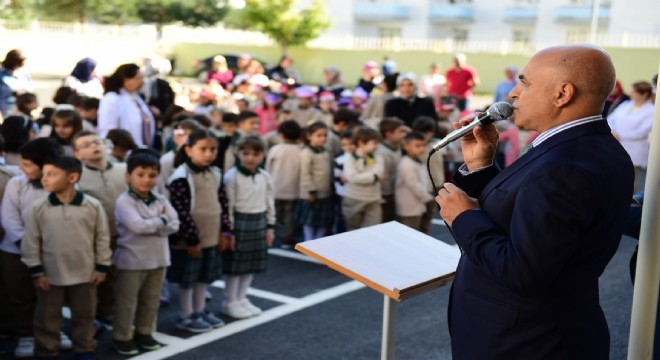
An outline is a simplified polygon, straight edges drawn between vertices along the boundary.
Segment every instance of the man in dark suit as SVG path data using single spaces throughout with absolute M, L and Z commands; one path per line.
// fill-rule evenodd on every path
M 509 94 L 514 100 L 512 118 L 517 126 L 540 134 L 529 151 L 502 172 L 493 162 L 498 135 L 494 126 L 479 127 L 461 141 L 465 162 L 456 175 L 456 185 L 448 183 L 440 190 L 436 199 L 441 208 L 440 214 L 453 230 L 455 238 L 463 253 L 453 285 L 449 311 L 453 359 L 609 359 L 609 330 L 599 302 L 598 278 L 618 248 L 633 189 L 633 168 L 630 158 L 612 135 L 606 121 L 600 117 L 604 102 L 615 83 L 615 71 L 609 55 L 599 48 L 588 46 L 565 46 L 545 49 L 535 55 L 521 72 L 520 82 Z

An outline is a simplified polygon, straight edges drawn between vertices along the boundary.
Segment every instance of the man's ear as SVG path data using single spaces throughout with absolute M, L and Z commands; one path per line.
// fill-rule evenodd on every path
M 570 103 L 576 94 L 576 90 L 575 86 L 571 83 L 562 83 L 557 90 L 555 99 L 554 100 L 554 105 L 559 108 L 564 107 Z

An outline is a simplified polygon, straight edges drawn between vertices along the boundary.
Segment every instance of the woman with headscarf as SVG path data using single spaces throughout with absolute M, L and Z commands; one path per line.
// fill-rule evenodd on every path
M 30 78 L 22 69 L 25 64 L 26 59 L 21 51 L 15 49 L 8 52 L 0 67 L 0 118 L 6 118 L 11 115 L 12 111 L 16 108 L 16 97 L 17 93 L 26 92 L 34 92 L 34 87 Z
M 100 80 L 96 75 L 95 71 L 97 63 L 92 58 L 86 57 L 78 62 L 69 76 L 64 79 L 63 86 L 72 88 L 79 94 L 86 96 L 100 99 L 103 95 L 103 86 Z
M 432 99 L 427 97 L 419 97 L 417 94 L 417 79 L 414 73 L 407 72 L 402 74 L 397 78 L 396 82 L 399 92 L 399 96 L 390 100 L 385 103 L 385 117 L 395 117 L 401 119 L 408 126 L 412 126 L 413 121 L 418 117 L 423 116 L 428 116 L 436 120 L 438 119 Z
M 98 113 L 98 121 L 99 137 L 104 138 L 111 129 L 124 129 L 130 132 L 138 146 L 149 147 L 153 145 L 155 132 L 155 121 L 148 105 L 143 101 L 138 92 L 143 85 L 143 77 L 139 67 L 135 64 L 123 64 L 118 67 L 112 75 L 105 79 L 105 94 L 100 102 Z
M 341 94 L 345 89 L 342 79 L 341 73 L 340 69 L 334 66 L 330 66 L 324 70 L 325 83 L 319 91 L 319 94 L 324 91 L 332 92 L 334 95 L 336 100 L 340 99 Z

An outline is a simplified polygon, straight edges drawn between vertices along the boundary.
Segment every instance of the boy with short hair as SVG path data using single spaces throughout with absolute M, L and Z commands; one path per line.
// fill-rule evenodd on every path
M 104 141 L 97 135 L 90 131 L 83 130 L 74 136 L 73 140 L 74 154 L 84 165 L 78 184 L 80 191 L 97 199 L 103 206 L 109 225 L 111 239 L 110 244 L 111 249 L 115 250 L 118 234 L 114 217 L 116 200 L 126 189 L 125 173 L 126 169 L 126 163 L 112 163 L 107 161 L 105 156 L 106 150 Z M 108 273 L 108 279 L 103 285 L 99 286 L 98 302 L 99 302 L 96 314 L 98 320 L 109 326 L 113 312 L 114 294 L 113 290 L 114 276 L 113 267 Z
M 162 347 L 152 336 L 156 322 L 159 299 L 166 269 L 170 264 L 170 256 L 168 235 L 177 232 L 180 226 L 177 213 L 167 199 L 153 191 L 158 181 L 160 168 L 159 159 L 148 150 L 138 150 L 127 159 L 127 170 L 125 177 L 128 184 L 128 190 L 120 195 L 116 202 L 115 215 L 119 236 L 112 262 L 116 268 L 116 279 L 115 290 L 116 304 L 114 310 L 113 335 L 113 346 L 120 355 L 138 355 L 138 347 L 146 350 L 154 350 Z M 135 322 L 135 335 L 131 328 Z
M 37 293 L 37 304 L 34 317 L 35 351 L 37 357 L 57 357 L 60 350 L 60 331 L 63 320 L 62 308 L 66 300 L 71 310 L 72 336 L 76 358 L 91 359 L 96 346 L 93 323 L 96 299 L 96 286 L 105 280 L 111 257 L 110 243 L 107 218 L 99 201 L 76 190 L 76 184 L 82 171 L 82 162 L 72 157 L 65 156 L 48 160 L 44 166 L 42 182 L 45 190 L 51 194 L 35 202 L 26 222 L 25 233 L 21 246 L 22 261 L 30 270 Z
M 138 148 L 138 147 L 131 133 L 124 129 L 112 129 L 106 134 L 106 139 L 112 142 L 111 161 L 115 163 L 123 163 L 130 154 L 130 152 Z
M 436 121 L 432 118 L 427 116 L 420 116 L 414 120 L 412 125 L 413 131 L 417 131 L 422 133 L 426 140 L 426 153 L 429 153 L 438 140 L 435 136 L 437 131 Z M 436 152 L 434 161 L 431 161 L 430 172 L 438 189 L 433 189 L 430 180 L 428 187 L 429 192 L 435 195 L 445 181 L 444 170 L 444 157 L 447 150 L 444 148 Z M 422 217 L 420 231 L 427 234 L 430 232 L 432 219 L 437 212 L 437 206 L 436 201 L 432 200 L 426 203 L 427 210 Z M 427 164 L 424 162 L 425 170 Z M 428 169 L 427 176 L 428 178 Z
M 383 159 L 384 172 L 381 181 L 381 187 L 383 199 L 382 207 L 383 217 L 382 221 L 387 222 L 395 220 L 396 210 L 394 188 L 396 177 L 396 170 L 402 156 L 401 146 L 401 142 L 406 134 L 403 121 L 396 118 L 384 118 L 380 124 L 380 131 L 382 138 L 381 142 L 376 153 Z
M 359 122 L 359 114 L 353 110 L 345 109 L 338 109 L 333 115 L 333 123 L 328 133 L 328 137 L 325 148 L 330 152 L 331 157 L 335 158 L 342 153 L 340 141 L 340 135 L 344 132 L 356 126 Z
M 426 151 L 426 140 L 423 134 L 419 132 L 410 132 L 404 139 L 403 147 L 405 154 L 398 165 L 396 173 L 395 195 L 396 205 L 396 220 L 403 224 L 421 232 L 422 221 L 422 217 L 426 210 L 426 204 L 434 199 L 433 195 L 429 192 L 430 182 L 422 158 Z
M 366 127 L 357 128 L 354 138 L 356 149 L 354 153 L 346 158 L 344 169 L 346 181 L 345 188 L 345 196 L 343 202 L 342 209 L 346 222 L 348 231 L 382 223 L 382 211 L 381 204 L 382 200 L 381 185 L 384 170 L 382 158 L 375 154 L 379 144 L 380 136 L 376 130 Z
M 258 131 L 259 127 L 259 118 L 258 114 L 252 111 L 247 110 L 242 112 L 238 114 L 237 121 L 237 132 L 242 136 L 251 135 L 255 135 L 260 136 Z
M 300 171 L 300 161 L 301 147 L 298 141 L 300 139 L 302 131 L 297 122 L 290 120 L 279 123 L 278 130 L 282 143 L 274 146 L 268 153 L 266 163 L 266 170 L 271 176 L 273 183 L 273 192 L 275 195 L 275 206 L 278 225 L 282 226 L 281 237 L 282 247 L 291 247 L 294 243 L 295 224 L 294 219 L 294 213 L 299 195 Z
M 18 149 L 22 174 L 11 178 L 7 184 L 3 197 L 1 222 L 5 233 L 0 244 L 0 269 L 2 286 L 6 289 L 9 308 L 13 318 L 14 333 L 18 338 L 18 345 L 14 352 L 16 358 L 32 357 L 34 353 L 34 342 L 33 321 L 36 302 L 36 295 L 32 282 L 32 278 L 28 267 L 20 260 L 20 242 L 24 239 L 25 225 L 29 213 L 36 201 L 47 197 L 47 193 L 43 188 L 41 181 L 43 173 L 42 169 L 47 159 L 59 157 L 63 152 L 62 148 L 53 138 L 38 138 L 27 143 Z M 63 335 L 62 342 L 62 347 L 70 348 L 72 342 Z

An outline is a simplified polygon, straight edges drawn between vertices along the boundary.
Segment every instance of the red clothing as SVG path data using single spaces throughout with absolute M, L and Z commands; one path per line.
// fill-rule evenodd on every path
M 449 95 L 453 95 L 462 98 L 468 98 L 473 95 L 472 88 L 474 84 L 474 79 L 478 77 L 477 70 L 468 65 L 463 66 L 460 70 L 453 67 L 448 70 L 445 75 L 448 86 Z
M 212 83 L 210 82 L 214 80 L 217 81 L 220 85 L 224 87 L 228 84 L 233 80 L 233 74 L 230 69 L 222 72 L 218 72 L 211 70 L 208 73 L 208 74 L 206 82 L 207 84 Z
M 509 142 L 506 148 L 505 161 L 505 167 L 509 166 L 518 159 L 523 148 L 533 142 L 536 137 L 538 137 L 538 133 L 534 131 L 530 131 L 529 133 L 521 133 L 516 126 L 512 125 L 506 130 L 499 132 L 499 142 Z
M 259 115 L 259 133 L 263 136 L 277 129 L 277 110 L 274 108 L 265 108 L 262 106 L 260 106 L 253 111 Z

